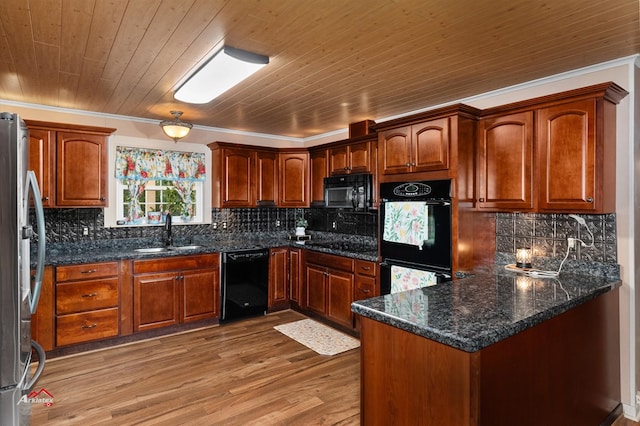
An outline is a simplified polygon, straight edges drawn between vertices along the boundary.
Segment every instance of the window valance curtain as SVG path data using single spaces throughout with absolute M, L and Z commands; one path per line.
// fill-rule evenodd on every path
M 128 181 L 132 180 L 141 181 L 156 180 L 187 181 L 191 182 L 202 181 L 206 180 L 205 153 L 200 153 L 162 150 L 117 146 L 116 153 L 115 178 Z

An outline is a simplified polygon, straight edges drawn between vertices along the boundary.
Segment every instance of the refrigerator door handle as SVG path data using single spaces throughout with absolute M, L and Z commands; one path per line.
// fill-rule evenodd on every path
M 31 345 L 36 352 L 38 356 L 38 366 L 34 374 L 27 384 L 26 383 L 24 389 L 27 393 L 32 391 L 35 385 L 39 379 L 44 369 L 46 358 L 45 352 L 43 349 L 36 341 L 32 340 Z
M 29 301 L 31 313 L 34 314 L 36 311 L 42 287 L 45 252 L 46 247 L 45 234 L 44 214 L 40 191 L 38 185 L 35 173 L 30 169 L 27 173 L 27 179 L 28 183 L 25 188 L 25 195 L 24 200 L 28 205 L 29 199 L 28 194 L 31 190 L 33 194 L 38 231 L 38 245 L 36 269 L 35 278 L 35 282 L 32 294 Z

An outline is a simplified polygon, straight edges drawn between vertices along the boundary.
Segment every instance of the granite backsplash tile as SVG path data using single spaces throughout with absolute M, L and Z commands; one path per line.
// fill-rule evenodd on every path
M 177 225 L 173 227 L 174 238 L 187 241 L 196 236 L 207 235 L 214 237 L 227 237 L 237 233 L 294 232 L 296 219 L 304 216 L 308 221 L 308 231 L 331 232 L 376 238 L 377 232 L 377 214 L 324 209 L 260 207 L 261 208 L 248 208 L 212 209 L 212 223 L 204 225 Z M 86 242 L 98 240 L 147 239 L 162 239 L 164 232 L 163 225 L 153 226 L 104 228 L 104 210 L 97 208 L 74 208 L 70 209 L 45 209 L 46 239 L 48 243 Z M 35 216 L 31 211 L 31 222 L 37 231 Z
M 567 214 L 513 213 L 496 213 L 496 263 L 514 263 L 516 248 L 527 247 L 532 248 L 534 267 L 541 269 L 557 269 L 560 263 L 567 253 L 567 238 L 572 237 L 578 239 L 574 250 L 570 250 L 567 257 L 566 267 L 576 270 L 617 270 L 617 255 L 616 218 L 615 214 L 592 215 L 577 215 L 585 220 L 587 229 Z M 580 242 L 584 242 L 584 247 Z

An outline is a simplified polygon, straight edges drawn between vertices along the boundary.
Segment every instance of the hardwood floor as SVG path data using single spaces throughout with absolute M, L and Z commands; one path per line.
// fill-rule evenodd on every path
M 303 319 L 303 315 L 290 310 L 253 319 L 184 333 L 49 361 L 37 387 L 46 389 L 54 398 L 54 405 L 33 404 L 31 425 L 38 425 L 253 425 L 359 425 L 359 349 L 332 356 L 319 355 L 273 329 L 275 325 Z
M 319 355 L 274 330 L 273 326 L 306 318 L 295 311 L 285 311 L 266 316 L 144 341 L 98 351 L 49 360 L 44 373 L 36 388 L 43 388 L 53 396 L 54 405 L 33 404 L 31 425 L 333 425 L 359 425 L 359 390 L 359 349 L 332 356 Z M 613 426 L 640 426 L 640 424 L 620 417 Z

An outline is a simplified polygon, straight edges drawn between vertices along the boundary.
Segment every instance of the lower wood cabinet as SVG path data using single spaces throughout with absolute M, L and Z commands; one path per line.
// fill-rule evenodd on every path
M 302 250 L 298 248 L 289 248 L 289 297 L 291 304 L 300 306 L 301 300 L 301 288 L 302 280 L 301 276 L 302 268 Z
M 302 307 L 322 316 L 337 324 L 350 328 L 354 328 L 354 316 L 351 311 L 351 304 L 353 300 L 354 278 L 354 259 L 323 253 L 313 252 L 313 255 L 307 255 L 304 267 L 304 291 L 305 299 Z
M 56 283 L 55 288 L 55 346 L 63 346 L 117 336 L 119 332 L 119 291 L 120 287 L 118 262 L 105 262 L 76 265 L 60 266 L 55 268 Z
M 289 249 L 286 247 L 270 248 L 268 296 L 268 307 L 269 311 L 285 308 L 289 306 L 289 287 L 288 283 L 289 271 Z
M 41 291 L 38 304 L 36 311 L 31 318 L 31 329 L 32 339 L 39 343 L 45 351 L 49 351 L 53 349 L 55 345 L 55 295 L 54 268 L 51 266 L 45 266 L 43 273 L 43 277 Z M 35 277 L 35 271 L 31 270 L 32 283 Z
M 133 331 L 138 332 L 183 323 L 217 317 L 219 308 L 219 254 L 212 254 L 174 257 L 170 258 L 137 260 L 133 261 L 132 273 L 133 283 Z

